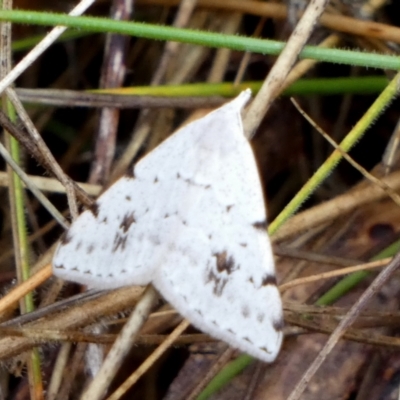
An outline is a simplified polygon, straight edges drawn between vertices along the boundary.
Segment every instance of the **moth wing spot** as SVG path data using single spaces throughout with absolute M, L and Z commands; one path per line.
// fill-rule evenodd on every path
M 250 315 L 250 311 L 248 306 L 243 306 L 241 310 L 241 313 L 243 317 L 247 319 Z
M 259 349 L 264 352 L 268 354 L 271 354 L 270 350 L 269 352 L 268 349 L 265 347 L 260 347 Z
M 153 244 L 155 245 L 153 246 L 157 246 L 161 245 L 161 242 L 159 236 L 153 235 L 152 235 L 149 237 L 149 241 Z
M 168 249 L 171 253 L 172 252 L 176 251 L 176 247 L 175 243 L 172 243 L 168 244 Z
M 275 320 L 272 323 L 272 324 L 274 328 L 277 332 L 282 332 L 284 327 L 284 322 L 283 318 L 279 318 L 281 319 Z
M 265 275 L 262 280 L 261 286 L 277 286 L 277 281 L 275 276 L 273 275 Z
M 213 289 L 212 289 L 215 296 L 220 297 L 222 294 L 225 286 L 228 281 L 228 280 L 216 275 L 212 269 L 210 269 L 207 276 L 205 280 L 205 284 L 212 283 L 213 283 Z
M 232 256 L 228 256 L 226 251 L 225 251 L 218 253 L 214 253 L 213 255 L 216 259 L 216 267 L 218 272 L 221 273 L 225 271 L 229 276 L 234 270 L 239 269 L 239 267 L 235 268 L 235 264 L 234 260 Z
M 126 246 L 127 236 L 125 235 L 120 235 L 118 232 L 115 236 L 113 243 L 112 253 L 114 253 L 119 249 L 121 250 L 119 251 L 124 251 Z
M 266 231 L 267 227 L 267 221 L 265 220 L 261 221 L 259 221 L 252 224 L 254 228 L 258 229 L 259 230 Z
M 136 223 L 136 219 L 135 218 L 133 210 L 132 212 L 128 213 L 125 214 L 123 218 L 119 227 L 119 228 L 123 230 L 124 233 L 126 233 L 129 229 L 133 223 Z

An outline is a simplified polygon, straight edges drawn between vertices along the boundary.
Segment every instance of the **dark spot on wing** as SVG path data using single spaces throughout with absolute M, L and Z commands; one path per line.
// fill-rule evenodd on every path
M 257 321 L 261 323 L 264 321 L 265 315 L 266 314 L 261 313 L 257 315 Z
M 211 241 L 212 238 L 212 234 L 209 234 L 208 237 Z
M 245 248 L 249 245 L 247 243 L 240 243 L 240 246 Z
M 69 234 L 69 232 L 65 232 L 61 237 L 61 244 L 64 245 L 65 245 L 71 242 L 72 240 L 72 235 Z
M 87 254 L 91 254 L 93 252 L 94 248 L 93 244 L 92 246 L 91 244 L 87 249 Z
M 267 221 L 265 220 L 263 221 L 261 221 L 253 223 L 253 227 L 257 229 L 259 229 L 265 231 L 267 228 Z
M 102 223 L 107 224 L 108 220 L 107 216 L 105 216 L 101 222 Z
M 126 197 L 125 195 L 125 199 L 128 201 L 131 201 L 132 197 L 131 199 L 131 196 L 127 195 Z
M 190 178 L 186 178 L 182 177 L 178 172 L 176 175 L 177 179 L 181 179 L 190 186 L 200 187 L 205 189 L 207 190 L 211 188 L 211 185 L 209 184 L 205 185 L 197 182 L 194 180 Z
M 184 220 L 182 220 L 182 224 L 186 226 L 187 224 L 188 223 Z
M 276 277 L 273 275 L 265 275 L 262 280 L 261 286 L 267 286 L 271 285 L 273 286 L 277 286 L 277 284 Z
M 82 245 L 82 243 L 80 240 L 76 246 L 76 251 L 78 251 Z
M 175 243 L 169 243 L 168 246 L 168 250 L 172 252 L 175 251 L 176 251 L 176 247 Z
M 283 318 L 278 319 L 280 320 L 274 320 L 272 323 L 273 326 L 276 331 L 281 332 L 283 330 L 284 326 L 284 322 Z
M 118 233 L 117 233 L 114 238 L 112 252 L 116 252 L 120 247 L 121 252 L 122 251 L 124 250 L 126 245 L 127 237 L 126 235 L 121 235 Z
M 213 292 L 218 298 L 222 295 L 224 288 L 227 282 L 227 279 L 216 275 L 212 269 L 210 269 L 207 277 L 205 283 L 206 284 L 212 283 L 214 285 L 213 288 Z
M 84 270 L 84 274 L 92 274 L 90 270 L 86 270 L 85 272 Z
M 79 268 L 75 267 L 70 270 L 74 271 L 78 271 L 78 269 Z
M 244 318 L 248 318 L 250 314 L 250 311 L 248 307 L 247 306 L 243 306 L 241 312 L 241 313 Z
M 167 218 L 169 218 L 169 214 L 168 213 L 164 215 L 165 220 Z
M 109 272 L 108 277 L 114 277 L 114 274 L 110 273 Z
M 214 253 L 213 256 L 216 257 L 216 264 L 217 270 L 220 274 L 221 273 L 225 271 L 227 274 L 231 274 L 235 269 L 238 269 L 238 267 L 235 268 L 235 263 L 233 257 L 229 256 L 228 256 L 226 251 L 219 253 Z
M 195 312 L 201 316 L 203 316 L 202 312 L 200 310 L 196 309 L 194 309 Z
M 235 333 L 232 329 L 228 328 L 227 331 L 232 334 L 235 335 Z
M 154 183 L 158 183 L 159 179 L 158 181 L 158 177 L 155 177 L 154 181 L 152 182 Z
M 260 347 L 260 351 L 261 350 L 269 354 L 272 352 L 268 351 L 269 350 L 265 347 Z
M 60 264 L 58 265 L 54 265 L 54 268 L 59 269 L 67 269 L 63 266 L 65 265 Z
M 129 229 L 132 224 L 136 222 L 134 215 L 134 213 L 133 211 L 130 213 L 125 214 L 119 227 L 119 228 L 123 230 L 124 233 L 126 233 Z
M 159 236 L 155 235 L 151 235 L 150 237 L 149 235 L 149 241 L 156 246 L 159 246 L 161 243 Z
M 123 269 L 119 272 L 124 273 L 128 272 L 124 269 Z
M 232 208 L 234 205 L 230 205 L 226 206 L 226 211 L 229 212 Z
M 97 218 L 99 213 L 99 204 L 96 202 L 94 202 L 88 210 L 92 213 L 95 218 Z
M 252 344 L 254 343 L 247 337 L 244 337 L 243 339 Z

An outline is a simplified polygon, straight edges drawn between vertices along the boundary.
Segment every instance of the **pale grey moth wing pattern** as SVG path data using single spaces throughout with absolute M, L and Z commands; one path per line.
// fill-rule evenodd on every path
M 113 288 L 128 285 L 144 285 L 152 283 L 167 301 L 199 329 L 263 361 L 272 362 L 279 352 L 283 336 L 282 305 L 276 282 L 272 252 L 266 229 L 266 212 L 258 171 L 251 147 L 244 135 L 240 112 L 252 95 L 249 89 L 230 102 L 179 130 L 136 164 L 130 175 L 124 176 L 100 196 L 92 208 L 82 213 L 64 236 L 53 259 L 53 272 L 59 277 L 100 289 Z

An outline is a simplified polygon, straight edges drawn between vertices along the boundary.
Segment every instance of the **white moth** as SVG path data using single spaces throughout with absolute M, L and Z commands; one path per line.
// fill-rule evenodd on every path
M 136 164 L 130 174 L 121 178 L 103 194 L 98 199 L 92 208 L 83 212 L 70 228 L 59 245 L 53 260 L 53 272 L 59 277 L 100 289 L 114 288 L 126 285 L 145 285 L 152 283 L 167 301 L 198 328 L 263 361 L 270 362 L 275 359 L 280 348 L 283 334 L 282 309 L 280 297 L 276 284 L 273 256 L 266 228 L 266 213 L 261 184 L 252 149 L 244 135 L 240 112 L 251 96 L 251 90 L 246 90 L 230 102 L 179 130 Z

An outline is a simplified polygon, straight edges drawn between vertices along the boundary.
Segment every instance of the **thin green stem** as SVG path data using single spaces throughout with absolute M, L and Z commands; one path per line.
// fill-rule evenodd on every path
M 12 41 L 12 48 L 13 52 L 16 52 L 29 50 L 39 43 L 46 35 L 36 35 L 25 38 Z M 57 41 L 57 43 L 62 42 L 73 40 L 79 38 L 86 36 L 91 33 L 86 32 L 82 32 L 75 30 L 70 30 L 61 35 Z
M 229 382 L 247 366 L 255 360 L 253 358 L 247 355 L 241 355 L 231 362 L 212 379 L 207 386 L 201 393 L 196 400 L 205 400 L 224 386 Z
M 347 276 L 343 278 L 336 284 L 320 297 L 315 304 L 320 306 L 324 306 L 332 304 L 341 297 L 357 285 L 372 273 L 368 271 L 358 271 Z M 383 259 L 388 257 L 392 257 L 400 251 L 400 241 L 396 241 L 396 242 L 389 246 L 385 249 L 370 259 L 370 261 L 374 261 Z
M 236 85 L 230 82 L 214 83 L 201 83 L 174 85 L 144 86 L 140 86 L 106 89 L 99 89 L 89 90 L 93 93 L 105 93 L 140 96 L 169 96 L 173 97 L 188 96 L 207 96 L 218 95 L 226 97 L 233 97 L 239 94 L 243 90 L 250 88 L 255 95 L 263 83 L 259 81 L 247 81 Z M 390 81 L 384 76 L 363 76 L 361 77 L 318 78 L 306 78 L 296 81 L 287 89 L 281 94 L 286 96 L 301 95 L 326 95 L 349 94 L 370 94 L 382 92 Z
M 272 235 L 277 231 L 281 225 L 297 211 L 304 202 L 328 176 L 333 170 L 342 158 L 341 151 L 335 150 L 314 174 L 309 180 L 269 226 L 268 232 Z M 348 152 L 360 139 L 371 125 L 388 105 L 396 96 L 398 92 L 400 75 L 398 73 L 354 127 L 346 136 L 340 144 L 341 150 Z
M 63 14 L 46 13 L 42 12 L 13 10 L 12 11 L 2 10 L 0 14 L 0 21 L 49 26 L 62 25 L 91 32 L 108 32 L 165 41 L 174 41 L 216 48 L 228 48 L 234 50 L 265 54 L 278 55 L 286 43 L 271 40 L 199 31 L 135 22 L 117 21 L 106 18 L 90 17 L 73 17 Z M 337 49 L 330 49 L 311 46 L 306 46 L 300 54 L 300 58 L 305 58 L 328 62 L 396 70 L 400 70 L 400 61 L 399 57 L 394 56 Z

